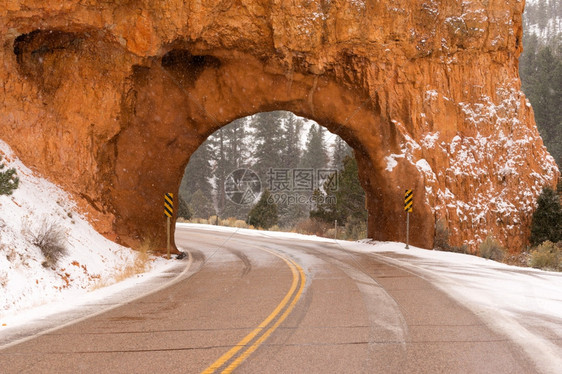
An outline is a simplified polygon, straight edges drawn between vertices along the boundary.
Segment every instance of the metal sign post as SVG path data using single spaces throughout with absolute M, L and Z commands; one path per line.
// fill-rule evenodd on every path
M 406 229 L 407 227 L 406 238 L 406 244 L 405 249 L 409 249 L 409 214 L 411 213 L 407 212 Z
M 405 249 L 409 249 L 409 218 L 410 214 L 413 210 L 413 190 L 406 190 L 405 192 L 405 196 L 404 211 L 405 209 L 407 215 L 406 218 L 406 244 Z
M 164 212 L 167 219 L 167 257 L 169 260 L 171 256 L 170 253 L 170 244 L 171 240 L 170 235 L 171 217 L 173 216 L 173 194 L 171 193 L 167 193 L 164 197 Z
M 170 253 L 170 217 L 167 217 L 167 259 L 169 260 L 171 256 Z

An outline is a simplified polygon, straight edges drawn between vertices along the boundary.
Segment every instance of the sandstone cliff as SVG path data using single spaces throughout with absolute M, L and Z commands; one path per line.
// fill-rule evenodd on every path
M 454 1 L 450 0 L 249 1 L 245 0 L 171 1 L 124 0 L 120 1 L 68 0 L 60 3 L 31 0 L 0 0 L 0 138 L 8 142 L 23 160 L 73 194 L 99 230 L 109 237 L 130 245 L 150 237 L 163 237 L 162 195 L 176 191 L 189 156 L 211 132 L 237 118 L 261 111 L 283 109 L 313 119 L 341 136 L 356 149 L 362 182 L 368 197 L 370 236 L 384 240 L 404 240 L 403 190 L 410 187 L 415 190 L 412 243 L 427 247 L 432 245 L 436 218 L 445 220 L 451 232 L 452 245 L 467 244 L 474 247 L 491 233 L 514 251 L 524 246 L 535 199 L 545 184 L 554 185 L 560 174 L 538 135 L 531 107 L 520 90 L 517 59 L 521 51 L 523 0 Z

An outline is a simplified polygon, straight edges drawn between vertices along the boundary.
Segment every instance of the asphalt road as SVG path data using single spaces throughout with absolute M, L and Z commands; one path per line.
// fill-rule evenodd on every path
M 142 298 L 57 330 L 53 330 L 0 351 L 0 373 L 205 373 L 220 372 L 259 373 L 534 373 L 536 369 L 509 339 L 490 330 L 479 318 L 417 275 L 388 263 L 377 256 L 347 252 L 335 243 L 249 236 L 233 233 L 177 228 L 177 243 L 191 253 L 190 267 L 174 285 Z

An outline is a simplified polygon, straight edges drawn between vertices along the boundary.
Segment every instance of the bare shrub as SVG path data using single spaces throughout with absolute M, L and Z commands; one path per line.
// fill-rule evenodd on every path
M 562 242 L 555 244 L 549 241 L 545 241 L 534 250 L 530 254 L 529 264 L 531 267 L 543 269 L 547 270 L 554 270 L 558 271 L 562 270 Z
M 345 225 L 345 240 L 356 240 L 363 239 L 367 237 L 367 224 L 365 221 L 351 218 L 349 218 Z
M 40 248 L 45 260 L 42 264 L 45 267 L 55 266 L 58 260 L 67 254 L 66 241 L 66 233 L 63 227 L 48 218 L 44 217 L 40 224 L 35 230 L 30 232 L 33 244 Z
M 247 223 L 245 221 L 241 220 L 236 220 L 234 223 L 234 227 L 239 228 L 247 228 L 249 227 Z
M 295 231 L 298 233 L 311 235 L 324 236 L 327 231 L 331 228 L 331 225 L 325 222 L 313 218 L 304 219 L 299 221 L 295 227 Z
M 347 233 L 346 235 L 345 227 L 339 226 L 338 225 L 337 233 L 335 227 L 330 228 L 324 233 L 324 237 L 331 238 L 329 239 L 348 240 Z
M 221 225 L 221 220 L 218 216 L 214 215 L 213 215 L 211 216 L 210 216 L 207 222 L 201 222 L 203 223 L 207 223 L 213 225 Z
M 469 248 L 467 245 L 463 244 L 464 245 L 456 246 L 450 246 L 449 250 L 448 251 L 456 253 L 468 254 L 475 255 L 469 249 Z
M 325 231 L 324 235 L 328 238 L 334 238 L 335 234 L 335 230 L 333 227 Z M 341 234 L 339 233 L 343 230 L 338 230 L 338 234 Z
M 438 219 L 436 223 L 435 229 L 434 244 L 434 249 L 445 251 L 450 251 L 449 238 L 449 231 L 442 219 Z
M 502 247 L 492 236 L 488 236 L 485 241 L 481 243 L 479 248 L 480 250 L 480 256 L 484 258 L 493 260 L 498 261 L 502 261 L 505 255 L 505 251 Z
M 445 223 L 442 219 L 438 219 L 435 226 L 434 247 L 435 250 L 445 251 L 457 253 L 467 254 L 471 254 L 467 245 L 454 246 L 449 243 L 449 231 Z

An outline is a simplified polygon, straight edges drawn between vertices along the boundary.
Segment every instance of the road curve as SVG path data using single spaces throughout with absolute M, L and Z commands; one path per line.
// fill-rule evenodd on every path
M 534 373 L 536 369 L 509 339 L 490 330 L 479 318 L 417 275 L 369 255 L 347 252 L 336 243 L 249 236 L 243 234 L 178 227 L 175 242 L 190 252 L 193 263 L 183 279 L 172 286 L 93 317 L 0 350 L 0 373 L 209 373 L 220 372 L 259 373 Z

